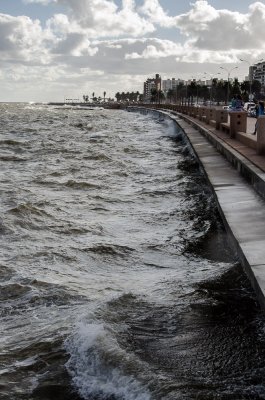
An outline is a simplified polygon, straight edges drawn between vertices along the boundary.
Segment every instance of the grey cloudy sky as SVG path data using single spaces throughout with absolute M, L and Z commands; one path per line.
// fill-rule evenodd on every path
M 263 1 L 256 2 L 245 0 L 231 2 L 227 0 L 194 0 L 193 2 L 184 0 L 0 0 L 0 78 L 1 82 L 0 101 L 43 101 L 62 100 L 66 97 L 82 98 L 83 94 L 102 96 L 105 90 L 108 96 L 114 96 L 117 91 L 142 91 L 143 81 L 159 72 L 163 79 L 174 77 L 183 79 L 196 78 L 221 72 L 225 79 L 228 73 L 219 66 L 223 66 L 228 72 L 235 66 L 240 67 L 234 71 L 241 80 L 248 74 L 248 62 L 240 62 L 240 57 L 252 64 L 265 57 L 265 5 Z

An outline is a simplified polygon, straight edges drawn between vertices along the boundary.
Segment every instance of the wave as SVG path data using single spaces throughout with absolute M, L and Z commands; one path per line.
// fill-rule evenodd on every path
M 31 290 L 30 287 L 26 286 L 17 283 L 13 283 L 3 286 L 1 286 L 0 295 L 0 301 L 17 298 L 22 296 L 27 293 Z
M 17 206 L 13 208 L 8 210 L 8 212 L 12 214 L 24 216 L 33 214 L 39 216 L 44 216 L 49 217 L 50 215 L 43 210 L 35 206 L 31 203 L 26 203 L 18 205 Z
M 71 304 L 82 304 L 85 299 L 82 295 L 70 292 L 64 286 L 27 278 L 15 283 L 10 283 L 2 281 L 0 289 L 1 316 L 13 314 L 22 314 L 25 310 L 29 311 L 30 309 L 34 310 L 42 306 L 47 307 L 55 306 L 59 307 Z
M 116 245 L 96 244 L 92 246 L 84 249 L 83 250 L 83 251 L 88 252 L 99 253 L 97 254 L 112 255 L 122 256 L 129 253 L 130 253 L 134 251 L 134 249 L 127 246 Z
M 79 189 L 94 188 L 99 189 L 101 186 L 97 184 L 89 182 L 82 181 L 68 180 L 64 185 L 71 188 Z
M 109 161 L 111 161 L 111 158 L 105 154 L 101 153 L 97 153 L 99 154 L 89 155 L 87 155 L 83 157 L 83 159 L 90 160 Z
M 26 143 L 12 139 L 3 139 L 5 140 L 0 140 L 0 145 L 10 145 L 12 146 L 23 145 Z
M 66 342 L 66 349 L 70 356 L 69 360 L 66 365 L 68 371 L 72 378 L 73 384 L 81 396 L 86 400 L 111 400 L 150 400 L 151 396 L 149 392 L 135 376 L 138 362 L 136 357 L 132 353 L 128 353 L 121 348 L 109 330 L 102 324 L 81 322 L 77 327 L 76 332 Z
M 9 280 L 13 275 L 14 273 L 12 269 L 6 266 L 2 265 L 0 265 L 0 282 L 3 281 Z
M 12 155 L 0 155 L 0 161 L 9 161 L 22 162 L 29 161 L 25 158 Z
M 93 128 L 93 125 L 81 122 L 74 124 L 70 124 L 70 125 L 83 130 L 87 130 L 89 131 L 93 130 L 94 126 Z
M 66 187 L 74 189 L 99 189 L 102 187 L 101 186 L 97 184 L 92 182 L 82 181 L 78 181 L 71 179 L 65 182 L 61 182 L 53 180 L 48 180 L 40 178 L 36 178 L 33 182 L 40 185 L 44 185 L 52 187 Z M 53 176 L 60 176 L 60 174 L 53 174 Z

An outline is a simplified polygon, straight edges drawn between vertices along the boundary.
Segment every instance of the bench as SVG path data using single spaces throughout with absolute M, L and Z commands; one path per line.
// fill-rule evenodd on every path
M 221 128 L 221 129 L 223 132 L 230 133 L 230 124 L 226 122 L 223 122 L 220 124 Z
M 209 121 L 209 125 L 210 125 L 215 128 L 216 128 L 217 123 L 216 122 L 216 121 L 212 119 Z

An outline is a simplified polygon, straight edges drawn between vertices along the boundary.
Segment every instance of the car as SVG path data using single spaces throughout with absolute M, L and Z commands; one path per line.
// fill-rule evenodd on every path
M 256 106 L 251 106 L 249 107 L 247 113 L 248 111 L 248 116 L 251 117 L 256 117 Z
M 250 107 L 255 107 L 255 103 L 253 102 L 245 102 L 244 106 L 244 110 L 247 111 L 248 111 Z

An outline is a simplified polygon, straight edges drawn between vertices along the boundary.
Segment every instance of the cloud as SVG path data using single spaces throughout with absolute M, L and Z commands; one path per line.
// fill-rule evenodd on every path
M 55 12 L 49 19 L 41 22 L 26 16 L 13 16 L 0 13 L 0 62 L 2 74 L 1 80 L 8 77 L 8 82 L 17 85 L 29 82 L 46 81 L 45 92 L 51 81 L 58 91 L 70 87 L 76 88 L 81 87 L 88 81 L 99 87 L 101 82 L 110 90 L 121 90 L 116 85 L 124 85 L 125 81 L 136 85 L 137 79 L 143 80 L 154 73 L 172 76 L 196 73 L 201 69 L 207 70 L 227 64 L 236 65 L 241 58 L 254 62 L 265 55 L 265 5 L 261 2 L 254 2 L 245 13 L 222 9 L 217 9 L 204 0 L 194 1 L 187 12 L 177 15 L 172 15 L 162 6 L 163 2 L 159 0 L 107 0 L 23 0 L 28 4 L 36 3 L 48 7 Z M 136 88 L 141 89 L 142 83 Z
M 194 48 L 203 49 L 213 51 L 226 50 L 232 52 L 236 49 L 239 50 L 248 50 L 253 51 L 253 49 L 265 50 L 265 43 L 263 39 L 265 32 L 265 5 L 259 2 L 257 2 L 251 5 L 248 13 L 244 14 L 237 12 L 226 10 L 217 10 L 210 6 L 206 0 L 199 0 L 194 3 L 192 8 L 188 13 L 180 15 L 176 18 L 177 27 L 181 30 L 181 32 L 189 38 L 190 42 Z
M 13 59 L 15 62 L 22 61 L 26 62 L 35 60 L 44 63 L 48 62 L 50 58 L 49 55 L 49 48 L 55 40 L 51 32 L 42 29 L 39 20 L 33 20 L 26 16 L 15 17 L 4 14 L 0 14 L 0 51 L 2 60 L 9 59 Z
M 56 4 L 66 6 L 68 10 L 68 15 L 67 17 L 69 22 L 68 31 L 76 31 L 85 33 L 89 38 L 130 36 L 135 37 L 139 37 L 155 31 L 154 25 L 147 19 L 143 17 L 137 12 L 134 0 L 123 0 L 121 9 L 116 5 L 114 1 L 108 0 L 53 0 Z M 56 15 L 50 23 L 55 26 L 58 19 Z M 45 4 L 46 0 L 43 0 L 43 4 Z
M 144 4 L 139 8 L 139 12 L 147 16 L 151 22 L 160 26 L 170 28 L 176 26 L 176 17 L 172 17 L 167 14 L 160 5 L 158 0 L 144 0 Z

